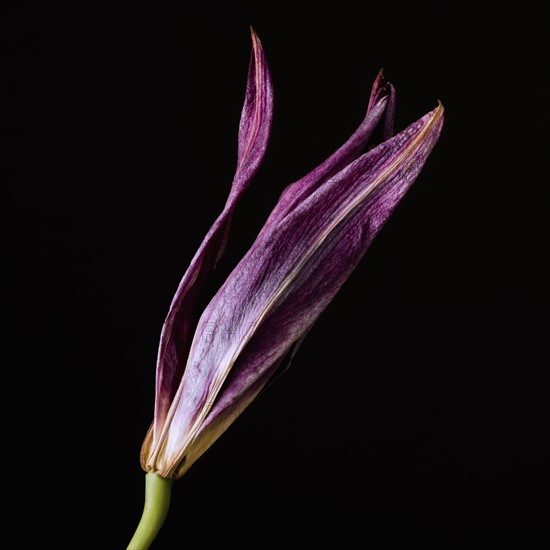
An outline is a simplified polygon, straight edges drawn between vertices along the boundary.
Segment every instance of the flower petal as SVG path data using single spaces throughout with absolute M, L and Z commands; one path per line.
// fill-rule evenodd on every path
M 231 190 L 226 205 L 204 239 L 182 279 L 175 294 L 162 330 L 157 361 L 155 409 L 153 439 L 158 440 L 169 408 L 181 379 L 187 358 L 191 340 L 198 318 L 196 307 L 197 301 L 208 277 L 223 253 L 229 232 L 231 216 L 239 198 L 254 176 L 264 156 L 271 129 L 273 110 L 273 95 L 271 78 L 261 43 L 255 32 L 252 30 L 253 53 L 251 57 L 244 104 L 241 115 L 239 131 L 238 163 Z
M 273 113 L 273 92 L 271 79 L 265 54 L 261 43 L 255 31 L 251 28 L 253 48 L 253 53 L 250 64 L 244 104 L 242 110 L 239 129 L 238 146 L 238 167 L 233 183 L 230 198 L 242 192 L 243 188 L 247 187 L 263 160 L 269 139 Z
M 395 95 L 393 86 L 385 81 L 382 71 L 380 71 L 372 86 L 367 112 L 364 119 L 360 125 L 344 145 L 343 145 L 321 164 L 305 176 L 285 189 L 264 227 L 266 229 L 270 227 L 272 223 L 283 218 L 297 205 L 313 192 L 328 179 L 358 157 L 366 146 L 381 118 L 385 116 L 384 134 L 388 134 L 386 128 L 393 128 L 393 123 Z M 388 112 L 388 99 L 390 99 L 389 110 Z
M 378 232 L 419 173 L 438 139 L 443 123 L 443 109 L 441 105 L 396 136 L 361 156 L 311 193 L 287 214 L 261 233 L 252 247 L 205 310 L 199 322 L 181 385 L 167 420 L 170 426 L 162 445 L 164 451 L 154 465 L 165 475 L 172 475 L 187 452 L 192 450 L 195 437 L 226 410 L 216 404 L 225 402 L 234 407 L 242 397 L 246 402 L 252 388 L 269 379 L 266 374 L 312 325 L 353 270 Z

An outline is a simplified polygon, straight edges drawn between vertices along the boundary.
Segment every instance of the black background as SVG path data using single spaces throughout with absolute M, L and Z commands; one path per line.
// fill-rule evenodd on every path
M 442 101 L 446 108 L 445 130 L 426 167 L 355 272 L 308 336 L 288 373 L 264 393 L 174 488 L 172 509 L 154 548 L 194 548 L 221 544 L 248 547 L 290 543 L 339 547 L 400 548 L 405 544 L 446 548 L 548 548 L 548 477 L 547 393 L 549 292 L 546 58 L 543 52 L 543 16 L 525 3 L 483 11 L 463 3 L 424 2 L 320 5 L 230 2 L 192 7 L 183 2 L 158 2 L 124 8 L 48 7 L 19 3 L 2 16 L 2 132 L 6 273 L 5 293 L 10 328 L 6 349 L 7 394 L 17 398 L 6 414 L 7 468 L 27 483 L 15 512 L 29 526 L 18 532 L 24 548 L 38 534 L 41 541 L 68 548 L 125 548 L 141 514 L 144 486 L 138 451 L 152 417 L 155 359 L 161 326 L 180 277 L 225 200 L 235 167 L 238 124 L 251 48 L 249 26 L 255 26 L 266 51 L 275 86 L 275 118 L 269 151 L 257 178 L 237 209 L 230 245 L 219 272 L 222 278 L 249 246 L 284 186 L 305 174 L 341 144 L 363 118 L 372 81 L 381 67 L 397 89 L 397 127 L 403 128 Z

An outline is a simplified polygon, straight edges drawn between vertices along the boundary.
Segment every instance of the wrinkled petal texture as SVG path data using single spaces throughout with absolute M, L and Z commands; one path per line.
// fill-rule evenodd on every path
M 263 160 L 270 134 L 273 112 L 273 94 L 271 78 L 261 43 L 256 34 L 252 31 L 253 52 L 250 63 L 244 103 L 239 127 L 237 168 L 227 202 L 224 209 L 207 234 L 180 283 L 173 299 L 161 333 L 157 363 L 155 409 L 153 437 L 154 441 L 158 441 L 169 409 L 179 385 L 188 356 L 191 340 L 198 320 L 197 303 L 209 275 L 219 260 L 225 248 L 232 214 L 239 198 L 249 184 Z
M 194 440 L 206 443 L 200 435 L 220 422 L 220 417 L 243 399 L 257 393 L 269 379 L 277 363 L 312 325 L 354 269 L 376 235 L 418 175 L 438 139 L 443 123 L 443 109 L 440 105 L 399 134 L 360 156 L 335 173 L 333 168 L 327 169 L 328 179 L 322 177 L 311 186 L 294 187 L 298 198 L 284 194 L 272 217 L 250 250 L 235 269 L 201 316 L 190 351 L 186 368 L 167 421 L 170 426 L 162 443 L 164 451 L 155 465 L 163 475 L 173 475 L 186 452 L 192 451 Z M 379 101 L 387 101 L 385 97 L 372 100 L 369 111 L 373 114 Z M 384 112 L 383 106 L 376 116 L 378 121 Z M 388 127 L 386 117 L 383 132 Z

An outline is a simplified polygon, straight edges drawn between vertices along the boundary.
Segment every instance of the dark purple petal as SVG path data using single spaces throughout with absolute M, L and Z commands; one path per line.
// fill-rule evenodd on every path
M 281 219 L 297 205 L 331 177 L 358 157 L 364 149 L 372 135 L 380 120 L 384 116 L 384 128 L 393 128 L 393 116 L 395 108 L 395 96 L 393 86 L 385 81 L 382 71 L 380 71 L 372 87 L 367 112 L 363 121 L 347 142 L 336 151 L 320 165 L 305 176 L 285 189 L 264 227 L 266 230 L 274 222 Z M 388 112 L 388 99 L 390 102 L 391 112 Z
M 180 388 L 175 397 L 163 446 L 167 463 L 157 465 L 173 473 L 201 430 L 226 410 L 217 403 L 233 405 L 253 387 L 266 378 L 266 374 L 311 326 L 353 270 L 380 229 L 417 176 L 438 139 L 443 123 L 443 107 L 439 106 L 396 136 L 359 157 L 299 202 L 285 217 L 276 219 L 260 235 L 252 247 L 205 310 L 199 321 Z
M 255 31 L 251 29 L 253 48 L 253 54 L 251 58 L 244 103 L 241 115 L 238 140 L 238 156 L 237 171 L 233 183 L 230 198 L 241 193 L 243 188 L 247 187 L 259 167 L 264 156 L 269 139 L 273 112 L 273 92 L 270 74 L 265 54 L 260 41 Z
M 396 102 L 396 94 L 394 86 L 391 84 L 389 84 L 389 95 L 383 122 L 382 137 L 383 140 L 387 140 L 394 136 L 394 132 L 395 108 Z
M 394 135 L 393 128 L 394 128 L 395 108 L 396 99 L 394 86 L 390 83 L 386 82 L 383 74 L 383 70 L 380 70 L 374 83 L 372 88 L 368 108 L 369 112 L 383 96 L 388 98 L 384 117 L 382 131 L 382 139 L 386 140 L 390 138 Z
M 196 304 L 207 279 L 223 252 L 228 235 L 231 216 L 239 198 L 255 174 L 264 156 L 271 128 L 273 109 L 273 96 L 271 80 L 263 49 L 257 35 L 252 31 L 253 52 L 251 57 L 244 104 L 241 115 L 237 167 L 229 197 L 224 209 L 207 234 L 180 283 L 174 297 L 162 330 L 157 361 L 155 413 L 153 438 L 157 441 L 170 406 L 179 385 L 187 359 L 191 340 L 198 318 Z
M 369 192 L 377 175 L 369 173 L 375 163 L 383 170 L 381 159 L 396 155 L 398 159 L 403 146 L 403 134 L 362 157 L 344 174 L 335 177 L 325 195 L 319 194 L 318 203 L 306 216 L 315 214 L 315 210 L 329 208 L 334 204 L 335 194 L 360 193 L 363 188 L 368 192 L 341 224 L 327 235 L 322 245 L 317 247 L 309 259 L 301 268 L 288 291 L 282 295 L 253 335 L 233 366 L 230 376 L 206 420 L 205 426 L 224 410 L 224 405 L 239 400 L 238 396 L 265 371 L 271 361 L 277 361 L 288 349 L 288 345 L 310 327 L 354 269 L 372 241 L 418 174 L 438 138 L 442 125 L 442 110 L 438 109 L 405 131 L 407 143 L 411 143 L 412 137 L 426 128 L 425 135 L 401 165 L 395 167 Z M 281 239 L 279 252 L 284 257 L 290 257 L 285 241 Z M 304 216 L 298 216 L 294 221 L 302 227 Z

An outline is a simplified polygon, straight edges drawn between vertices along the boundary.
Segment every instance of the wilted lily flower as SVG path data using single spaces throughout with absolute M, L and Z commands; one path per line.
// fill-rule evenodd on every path
M 224 251 L 235 206 L 256 172 L 264 156 L 270 132 L 273 109 L 272 82 L 259 38 L 252 32 L 253 51 L 239 130 L 237 168 L 226 205 L 206 236 L 178 287 L 162 330 L 157 364 L 154 420 L 142 446 L 141 465 L 148 474 L 146 505 L 142 522 L 129 548 L 148 547 L 165 517 L 159 510 L 164 506 L 166 511 L 170 480 L 181 477 L 228 427 L 274 376 L 284 370 L 310 328 L 357 265 L 374 238 L 418 175 L 439 137 L 443 123 L 443 108 L 441 104 L 398 134 L 393 136 L 395 89 L 379 74 L 373 85 L 365 118 L 350 139 L 324 162 L 304 177 L 286 188 L 254 243 L 203 311 L 196 310 L 206 281 Z M 375 129 L 381 125 L 382 143 L 363 152 Z M 155 520 L 146 517 L 152 510 L 159 517 Z M 156 499 L 164 504 L 151 504 Z

